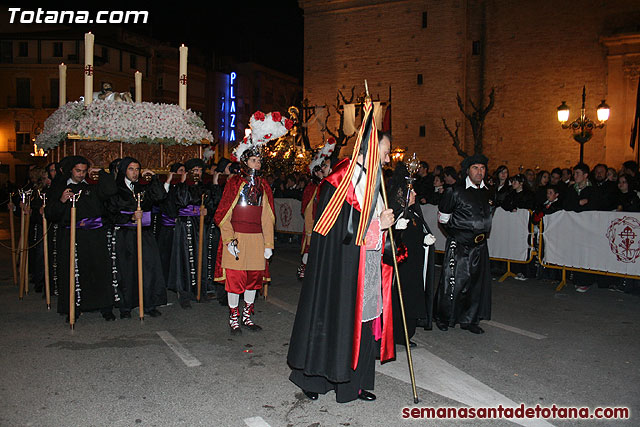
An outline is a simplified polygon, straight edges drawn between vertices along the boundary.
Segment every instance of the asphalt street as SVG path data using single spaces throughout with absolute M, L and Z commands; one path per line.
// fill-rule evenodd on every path
M 278 241 L 271 266 L 273 280 L 267 300 L 257 300 L 255 320 L 265 330 L 232 338 L 228 325 L 228 309 L 214 302 L 195 304 L 191 310 L 181 309 L 174 294 L 169 293 L 170 305 L 159 308 L 164 315 L 141 322 L 135 318 L 105 322 L 99 313 L 83 313 L 73 332 L 54 308 L 48 312 L 41 294 L 32 292 L 20 301 L 12 280 L 6 213 L 0 218 L 0 290 L 0 426 L 378 426 L 423 425 L 444 426 L 577 425 L 600 426 L 617 425 L 640 426 L 640 297 L 597 288 L 581 295 L 570 286 L 556 293 L 556 283 L 536 280 L 493 282 L 493 321 L 481 323 L 487 333 L 478 336 L 456 328 L 446 332 L 417 330 L 413 357 L 420 402 L 414 405 L 404 347 L 397 346 L 397 360 L 377 367 L 375 402 L 356 401 L 338 405 L 332 392 L 311 402 L 288 379 L 287 350 L 301 283 L 294 278 L 299 258 L 297 245 Z M 403 409 L 421 408 L 518 406 L 522 403 L 530 407 L 629 407 L 630 420 L 515 420 L 403 419 Z

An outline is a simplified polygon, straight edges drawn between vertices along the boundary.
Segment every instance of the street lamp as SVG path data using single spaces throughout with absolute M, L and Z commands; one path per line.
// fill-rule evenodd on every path
M 610 110 L 604 99 L 597 107 L 597 115 L 598 123 L 595 123 L 586 116 L 585 109 L 586 89 L 583 85 L 582 100 L 582 105 L 579 118 L 568 124 L 565 123 L 569 120 L 570 109 L 564 100 L 557 109 L 558 121 L 560 122 L 563 129 L 572 129 L 574 140 L 580 144 L 580 163 L 583 163 L 583 154 L 584 144 L 591 139 L 594 129 L 603 128 L 609 117 Z

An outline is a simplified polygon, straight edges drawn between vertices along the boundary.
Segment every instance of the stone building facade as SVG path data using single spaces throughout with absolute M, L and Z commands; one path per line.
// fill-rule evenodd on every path
M 565 167 L 577 164 L 580 147 L 558 123 L 556 109 L 564 99 L 571 108 L 571 121 L 579 114 L 583 84 L 587 91 L 586 115 L 596 121 L 596 106 L 605 98 L 611 109 L 611 118 L 604 129 L 596 130 L 592 139 L 585 146 L 585 162 L 591 165 L 604 162 L 618 168 L 624 160 L 636 158 L 636 153 L 629 146 L 630 127 L 634 114 L 640 64 L 640 3 L 633 0 L 602 1 L 580 0 L 570 2 L 510 0 L 343 0 L 332 1 L 300 0 L 299 5 L 304 11 L 304 95 L 311 105 L 335 104 L 337 89 L 350 94 L 351 87 L 356 86 L 356 94 L 364 92 L 363 81 L 367 78 L 372 96 L 392 104 L 392 130 L 395 146 L 406 148 L 431 164 L 456 165 L 461 160 L 443 126 L 442 118 L 454 129 L 456 120 L 461 124 L 459 132 L 466 152 L 474 151 L 471 128 L 456 104 L 456 94 L 460 94 L 467 110 L 471 110 L 470 103 L 487 105 L 490 90 L 495 87 L 495 103 L 484 124 L 484 153 L 491 158 L 490 169 L 506 163 L 513 173 L 520 167 L 549 169 L 556 166 Z M 312 126 L 311 141 L 317 145 L 322 140 L 319 131 Z M 329 125 L 337 127 L 337 116 L 333 110 Z

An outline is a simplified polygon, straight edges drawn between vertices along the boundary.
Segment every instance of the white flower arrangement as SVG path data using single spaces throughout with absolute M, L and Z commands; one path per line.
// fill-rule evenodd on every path
M 188 145 L 199 143 L 203 140 L 213 141 L 213 134 L 206 129 L 204 122 L 191 110 L 185 110 L 174 104 L 160 104 L 147 102 L 137 103 L 96 100 L 86 107 L 79 101 L 69 102 L 54 112 L 45 122 L 43 131 L 36 139 L 37 146 L 47 151 L 56 147 L 70 135 L 79 135 L 88 139 L 130 143 L 147 143 L 172 145 L 177 144 Z

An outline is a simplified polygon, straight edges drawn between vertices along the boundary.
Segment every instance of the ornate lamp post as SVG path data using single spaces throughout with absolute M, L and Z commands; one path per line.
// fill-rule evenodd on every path
M 584 144 L 591 139 L 594 129 L 603 128 L 609 117 L 610 110 L 604 99 L 597 108 L 597 115 L 598 123 L 595 123 L 586 116 L 585 107 L 586 89 L 583 85 L 582 100 L 582 105 L 580 115 L 577 119 L 570 123 L 566 124 L 569 118 L 570 109 L 564 100 L 557 109 L 558 121 L 560 122 L 563 129 L 572 129 L 574 140 L 580 144 L 580 163 L 583 163 L 583 158 Z

